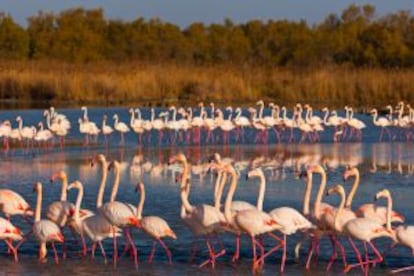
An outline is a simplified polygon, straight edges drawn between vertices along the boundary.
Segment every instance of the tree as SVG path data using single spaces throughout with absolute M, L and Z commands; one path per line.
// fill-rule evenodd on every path
M 23 59 L 27 58 L 28 48 L 28 42 L 29 42 L 27 34 L 22 27 L 15 23 L 11 16 L 4 14 L 0 14 L 0 58 L 7 59 Z

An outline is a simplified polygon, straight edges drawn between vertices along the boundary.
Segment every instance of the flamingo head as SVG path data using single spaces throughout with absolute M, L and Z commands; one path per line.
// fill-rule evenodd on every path
M 179 163 L 177 162 L 182 163 L 186 163 L 187 161 L 187 160 L 184 154 L 183 153 L 179 153 L 169 158 L 168 164 L 171 165 L 169 164 Z
M 329 112 L 329 109 L 327 107 L 323 107 L 325 108 L 322 108 L 322 112 Z
M 87 107 L 86 106 L 82 106 L 81 109 L 83 111 L 87 109 Z
M 374 108 L 370 110 L 370 113 L 373 114 L 377 114 L 377 110 L 378 109 Z
M 43 116 L 49 116 L 49 110 L 44 110 Z
M 135 190 L 136 193 L 140 192 L 141 194 L 144 189 L 144 183 L 140 181 L 140 182 L 137 183 Z
M 227 106 L 226 109 L 226 111 L 232 112 L 233 110 L 234 109 L 230 106 Z
M 66 175 L 65 171 L 61 170 L 61 171 L 55 173 L 51 176 L 50 181 L 52 183 L 58 179 L 63 180 L 67 179 L 67 173 Z
M 21 116 L 17 116 L 16 119 L 17 123 L 18 122 L 22 120 Z
M 80 189 L 83 188 L 82 183 L 79 181 L 77 180 L 69 184 L 68 189 L 67 187 L 67 191 L 68 191 L 74 188 Z
M 331 187 L 327 190 L 327 191 L 326 195 L 339 194 L 345 194 L 345 191 L 343 186 L 339 184 L 336 185 Z
M 134 113 L 134 109 L 132 108 L 130 108 L 129 111 L 129 113 Z
M 378 192 L 377 193 L 375 196 L 374 200 L 379 200 L 381 198 L 391 198 L 391 194 L 389 190 L 388 189 L 385 189 L 381 190 Z
M 357 175 L 359 172 L 357 168 L 356 167 L 352 167 L 349 165 L 347 165 L 346 169 L 343 175 L 343 178 L 345 182 L 349 177 Z
M 248 107 L 248 112 L 252 113 L 256 113 L 257 112 L 256 109 L 255 109 L 251 107 L 249 109 Z
M 108 167 L 108 171 L 113 170 L 111 169 L 119 170 L 120 166 L 120 164 L 117 160 L 113 160 L 113 161 L 109 163 Z
M 260 100 L 256 102 L 256 105 L 264 105 L 264 101 L 262 100 Z
M 312 165 L 308 166 L 308 169 L 307 170 L 311 173 L 316 173 L 323 174 L 325 173 L 325 169 L 320 165 L 319 164 L 317 165 Z
M 199 102 L 198 107 L 201 107 L 199 108 L 204 107 L 204 103 L 203 102 Z
M 114 120 L 118 120 L 118 115 L 116 114 L 114 114 L 113 117 Z
M 36 182 L 33 186 L 33 192 L 39 193 L 42 189 L 42 184 L 40 182 Z
M 106 120 L 107 119 L 107 115 L 103 115 L 103 119 Z
M 93 167 L 95 162 L 100 162 L 101 164 L 105 164 L 107 161 L 105 155 L 101 154 L 98 154 L 94 157 L 96 158 L 91 159 L 90 164 L 91 162 L 91 167 Z
M 260 168 L 256 168 L 252 170 L 250 170 L 246 176 L 246 180 L 249 179 L 256 177 L 264 177 L 264 173 L 262 169 L 259 167 Z

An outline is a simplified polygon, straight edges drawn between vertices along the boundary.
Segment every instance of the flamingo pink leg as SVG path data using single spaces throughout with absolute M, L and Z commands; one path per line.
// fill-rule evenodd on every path
M 13 247 L 12 243 L 7 239 L 6 238 L 5 242 L 10 250 L 13 252 L 15 262 L 18 262 L 18 258 L 17 249 Z
M 51 242 L 52 248 L 54 252 L 55 263 L 58 264 L 59 264 L 59 259 L 57 251 L 55 246 L 54 241 Z
M 237 234 L 236 237 L 236 249 L 234 254 L 232 258 L 232 262 L 236 262 L 239 258 L 240 246 L 240 234 Z
M 155 253 L 156 246 L 156 242 L 154 239 L 152 248 L 151 253 L 148 259 L 148 263 L 151 263 Z
M 163 247 L 164 248 L 169 260 L 169 264 L 172 265 L 172 255 L 170 251 L 164 242 L 160 239 L 158 239 L 158 240 Z
M 102 256 L 104 257 L 104 261 L 105 265 L 107 263 L 107 259 L 106 254 L 101 241 L 98 241 L 98 244 L 100 248 Z

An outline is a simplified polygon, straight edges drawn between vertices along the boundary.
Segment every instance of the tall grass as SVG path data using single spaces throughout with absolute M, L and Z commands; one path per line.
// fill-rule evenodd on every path
M 0 99 L 27 102 L 39 101 L 60 106 L 69 102 L 75 105 L 85 104 L 96 105 L 129 105 L 134 103 L 167 105 L 174 102 L 214 101 L 224 103 L 249 103 L 260 98 L 282 104 L 290 105 L 296 102 L 307 102 L 319 107 L 326 105 L 338 107 L 347 104 L 362 107 L 380 106 L 402 100 L 410 102 L 414 101 L 414 70 L 354 69 L 333 66 L 314 69 L 303 69 L 267 68 L 232 65 L 196 66 L 192 65 L 135 63 L 125 64 L 106 63 L 81 65 L 64 64 L 51 61 L 36 62 L 0 62 Z

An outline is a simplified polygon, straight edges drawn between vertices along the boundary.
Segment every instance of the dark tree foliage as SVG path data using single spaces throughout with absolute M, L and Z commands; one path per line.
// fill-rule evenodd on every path
M 268 21 L 252 20 L 245 23 L 237 24 L 230 19 L 225 19 L 222 23 L 207 25 L 200 22 L 195 22 L 183 29 L 173 24 L 164 22 L 157 18 L 146 20 L 140 17 L 131 22 L 106 19 L 102 9 L 87 10 L 81 7 L 63 11 L 58 14 L 40 12 L 28 19 L 28 25 L 26 30 L 14 22 L 10 15 L 0 14 L 0 57 L 4 59 L 52 59 L 75 63 L 84 63 L 102 61 L 124 62 L 129 61 L 173 62 L 179 64 L 233 64 L 240 65 L 305 67 L 335 64 L 362 67 L 400 68 L 414 66 L 414 18 L 409 11 L 400 11 L 380 17 L 376 16 L 375 7 L 371 5 L 351 5 L 339 14 L 330 14 L 320 23 L 310 26 L 304 21 Z

